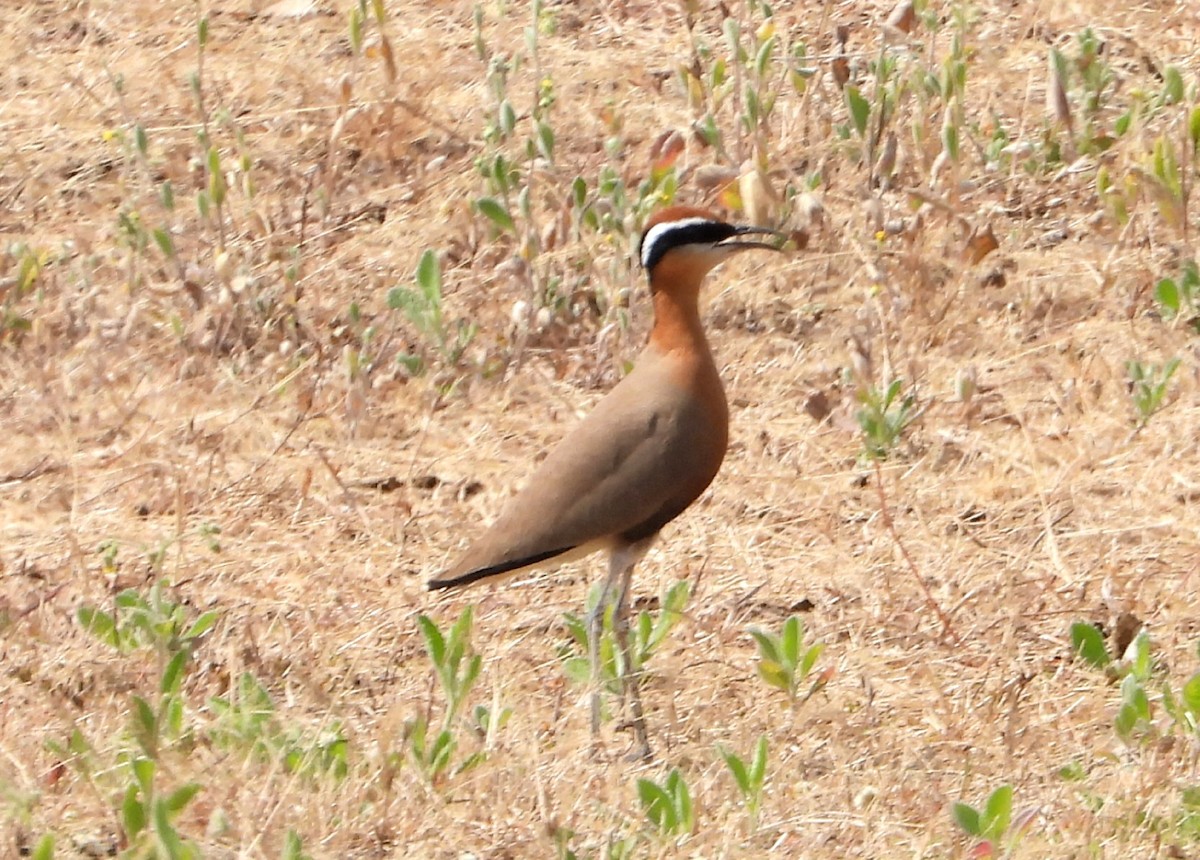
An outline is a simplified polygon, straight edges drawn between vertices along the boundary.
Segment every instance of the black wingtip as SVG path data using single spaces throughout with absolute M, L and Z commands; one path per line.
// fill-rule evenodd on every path
M 429 580 L 426 584 L 428 590 L 434 591 L 444 590 L 468 585 L 487 578 L 504 574 L 537 564 L 570 551 L 574 547 L 565 547 L 532 556 L 500 563 L 475 570 L 461 575 Z

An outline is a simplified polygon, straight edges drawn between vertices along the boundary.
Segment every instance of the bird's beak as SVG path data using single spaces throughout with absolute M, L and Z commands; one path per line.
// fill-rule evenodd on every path
M 717 247 L 740 250 L 757 248 L 775 251 L 782 251 L 782 246 L 787 239 L 786 235 L 780 232 L 769 228 L 754 226 L 736 226 L 735 235 L 718 243 Z M 745 240 L 741 238 L 750 235 L 769 235 L 778 241 L 772 243 L 763 241 Z

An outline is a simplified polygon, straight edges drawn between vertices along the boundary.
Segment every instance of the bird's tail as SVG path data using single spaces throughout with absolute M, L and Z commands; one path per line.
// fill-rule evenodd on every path
M 570 551 L 573 547 L 564 548 L 538 553 L 532 556 L 510 560 L 487 566 L 463 571 L 459 567 L 427 582 L 427 589 L 432 590 L 444 590 L 468 585 L 483 580 L 515 573 Z

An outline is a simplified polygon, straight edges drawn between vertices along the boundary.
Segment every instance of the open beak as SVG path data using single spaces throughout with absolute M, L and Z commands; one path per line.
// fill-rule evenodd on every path
M 718 247 L 740 250 L 758 248 L 775 251 L 782 251 L 782 246 L 787 239 L 786 235 L 780 232 L 769 228 L 754 226 L 736 226 L 734 235 L 718 243 Z M 743 239 L 742 237 L 751 235 L 767 235 L 777 239 L 775 243 Z

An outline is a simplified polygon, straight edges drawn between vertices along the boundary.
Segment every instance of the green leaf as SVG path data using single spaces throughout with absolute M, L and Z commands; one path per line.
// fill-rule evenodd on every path
M 164 669 L 160 682 L 160 693 L 173 693 L 178 691 L 183 672 L 189 656 L 187 650 L 181 650 L 170 659 Z
M 189 640 L 193 640 L 198 638 L 211 629 L 219 618 L 219 613 L 215 610 L 211 610 L 203 613 L 196 619 L 186 633 L 184 639 Z
M 52 834 L 45 834 L 39 840 L 30 854 L 30 860 L 53 860 L 55 840 Z
M 589 660 L 584 657 L 573 657 L 565 660 L 563 664 L 564 673 L 570 682 L 580 685 L 586 684 L 590 682 L 591 669 Z
M 219 153 L 216 147 L 210 147 L 207 154 L 207 164 L 209 176 L 208 192 L 213 204 L 219 208 L 223 205 L 227 191 L 227 186 L 224 173 L 221 167 Z
M 948 115 L 947 120 L 943 125 L 941 131 L 941 138 L 944 149 L 951 159 L 957 162 L 959 158 L 959 132 L 957 126 Z
M 1065 781 L 1072 782 L 1077 782 L 1086 779 L 1087 773 L 1083 766 L 1077 760 L 1073 760 L 1058 770 L 1058 776 Z
M 1181 285 L 1183 292 L 1187 294 L 1189 298 L 1194 298 L 1197 291 L 1200 287 L 1200 268 L 1195 259 L 1190 259 L 1184 262 L 1181 279 Z
M 1200 152 L 1200 107 L 1196 107 L 1189 113 L 1189 135 L 1192 146 L 1193 158 Z
M 157 719 L 153 710 L 146 700 L 140 696 L 134 695 L 132 699 L 134 706 L 136 724 L 138 729 L 148 738 L 153 738 L 156 733 L 157 725 Z M 153 772 L 153 762 L 145 759 L 140 759 L 134 762 L 135 773 L 140 762 L 144 762 L 150 766 L 151 776 Z
M 1150 678 L 1152 666 L 1151 659 L 1150 638 L 1146 630 L 1142 629 L 1138 634 L 1133 643 L 1133 658 L 1131 668 L 1132 673 L 1140 680 L 1144 682 Z M 1169 376 L 1164 376 L 1165 381 Z
M 1074 653 L 1096 668 L 1102 669 L 1109 665 L 1112 661 L 1099 629 L 1091 624 L 1083 622 L 1075 622 L 1070 629 L 1071 639 Z
M 1127 741 L 1130 737 L 1137 723 L 1137 714 L 1136 710 L 1132 705 L 1124 704 L 1119 710 L 1114 722 L 1114 729 L 1120 738 Z
M 147 820 L 145 806 L 139 798 L 139 793 L 137 785 L 131 784 L 126 789 L 121 808 L 122 823 L 128 838 L 133 839 L 137 837 L 146 826 Z
M 1170 320 L 1178 314 L 1180 309 L 1180 294 L 1176 282 L 1170 278 L 1163 278 L 1155 286 L 1155 297 L 1161 307 L 1170 313 L 1163 313 L 1164 319 Z
M 482 655 L 474 654 L 468 662 L 468 667 L 462 678 L 460 686 L 460 695 L 465 695 L 475 683 L 481 671 L 482 665 Z
M 952 814 L 955 821 L 961 829 L 969 835 L 981 838 L 982 832 L 979 812 L 966 803 L 956 802 L 952 808 Z
M 553 162 L 554 158 L 554 154 L 555 136 L 553 130 L 549 124 L 543 121 L 539 121 L 537 125 L 537 145 L 539 153 L 549 162 Z
M 153 781 L 156 769 L 155 761 L 145 758 L 135 758 L 131 763 L 131 767 L 138 785 L 144 797 L 149 798 L 153 793 Z M 134 697 L 144 705 L 146 703 L 138 697 Z
M 285 838 L 285 842 L 281 856 L 281 860 L 303 860 L 303 852 L 301 839 L 294 829 L 289 828 Z
M 649 612 L 641 611 L 637 617 L 634 636 L 635 641 L 639 643 L 644 651 L 644 656 L 648 657 L 658 643 L 655 640 L 656 626 Z M 660 614 L 660 621 L 664 616 Z
M 1007 831 L 1011 821 L 1012 799 L 1013 791 L 1011 785 L 1002 785 L 992 792 L 987 801 L 981 822 L 984 837 L 998 842 Z
M 580 176 L 576 176 L 571 185 L 571 191 L 573 203 L 576 209 L 582 209 L 586 203 L 587 195 L 587 182 Z
M 453 736 L 449 730 L 442 730 L 437 737 L 431 749 L 427 761 L 430 775 L 436 775 L 443 771 L 447 766 L 456 746 Z
M 80 730 L 76 727 L 72 732 L 68 740 L 68 749 L 72 755 L 82 758 L 89 755 L 93 752 L 93 748 Z
M 689 789 L 686 782 L 679 771 L 675 769 L 668 778 L 667 786 L 673 798 L 673 805 L 676 811 L 678 828 L 685 833 L 691 833 L 694 829 L 694 811 Z
M 870 114 L 870 103 L 855 86 L 846 86 L 844 90 L 846 103 L 855 129 L 860 138 L 865 136 Z
M 1163 74 L 1164 80 L 1162 94 L 1162 101 L 1164 105 L 1176 104 L 1182 101 L 1184 97 L 1184 83 L 1179 68 L 1173 65 L 1168 65 Z
M 649 779 L 637 779 L 637 790 L 644 814 L 660 831 L 667 832 L 673 831 L 677 825 L 677 821 L 670 798 L 664 789 Z
M 416 270 L 416 280 L 430 306 L 439 306 L 442 294 L 442 280 L 440 263 L 436 254 L 432 249 L 427 249 L 422 255 Z
M 389 309 L 402 311 L 414 324 L 419 325 L 424 316 L 425 308 L 423 298 L 415 291 L 406 287 L 398 286 L 389 290 L 387 294 L 387 302 Z
M 1188 712 L 1194 717 L 1200 717 L 1200 672 L 1192 676 L 1183 686 L 1181 692 L 1183 703 Z
M 806 651 L 799 667 L 798 674 L 800 678 L 804 678 L 808 676 L 817 661 L 825 648 L 825 643 L 816 643 Z
M 157 228 L 152 231 L 152 236 L 156 244 L 164 255 L 171 259 L 175 256 L 175 251 L 172 237 L 165 229 Z
M 771 660 L 761 659 L 758 665 L 759 674 L 768 684 L 791 694 L 791 683 L 792 675 L 779 664 Z
M 761 659 L 780 664 L 784 661 L 776 637 L 764 631 L 752 628 L 749 632 L 758 644 Z
M 733 751 L 722 745 L 718 745 L 718 750 L 726 765 L 743 795 L 748 795 L 751 791 L 752 780 L 746 765 Z
M 427 616 L 421 613 L 418 617 L 418 625 L 425 640 L 427 651 L 435 666 L 440 667 L 445 663 L 446 645 L 445 640 L 435 623 Z
M 119 638 L 113 616 L 108 613 L 89 606 L 82 606 L 77 611 L 77 617 L 82 627 L 99 640 L 115 648 L 119 647 Z
M 195 796 L 200 791 L 202 787 L 200 783 L 192 782 L 184 785 L 169 794 L 165 801 L 165 805 L 170 813 L 175 814 L 181 811 Z
M 761 79 L 765 76 L 777 41 L 776 36 L 770 36 L 760 47 L 756 55 L 754 66 L 757 77 Z
M 182 732 L 183 718 L 183 700 L 177 695 L 170 695 L 164 701 L 162 707 L 163 713 L 159 723 L 165 724 L 166 732 L 171 736 L 177 736 Z
M 765 777 L 765 771 L 768 759 L 768 737 L 764 734 L 760 736 L 756 745 L 755 752 L 749 775 L 753 785 L 757 786 L 761 786 Z
M 361 54 L 363 38 L 363 15 L 361 10 L 357 5 L 353 5 L 349 13 L 349 36 L 352 49 L 355 54 Z
M 503 203 L 491 197 L 483 197 L 476 201 L 476 207 L 480 213 L 494 224 L 500 231 L 515 232 L 515 225 L 510 214 Z
M 461 654 L 468 643 L 473 622 L 473 606 L 468 604 L 452 627 L 447 640 L 453 644 L 455 650 L 460 656 L 456 659 L 461 659 Z
M 182 859 L 184 852 L 182 841 L 171 822 L 170 812 L 163 800 L 155 799 L 152 803 L 152 816 L 155 835 L 163 845 L 167 857 L 174 859 L 178 858 Z
M 675 615 L 681 615 L 690 598 L 690 584 L 685 580 L 680 580 L 669 588 L 664 599 L 661 604 L 664 615 L 668 614 Z
M 503 137 L 509 137 L 513 132 L 517 119 L 515 110 L 509 99 L 504 99 L 500 104 L 497 115 L 498 121 L 498 126 Z M 503 177 L 497 176 L 498 180 L 503 181 Z
M 794 667 L 798 665 L 800 656 L 801 626 L 798 616 L 792 615 L 785 621 L 780 639 L 780 649 L 784 665 Z

